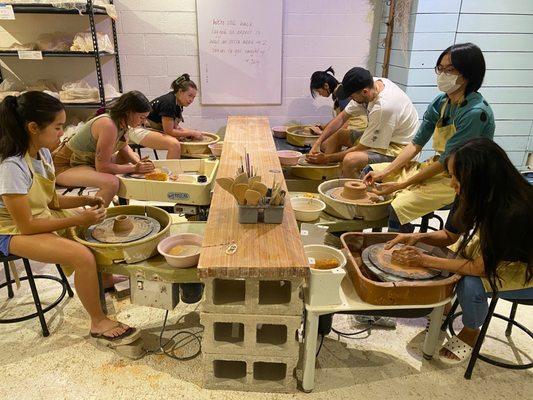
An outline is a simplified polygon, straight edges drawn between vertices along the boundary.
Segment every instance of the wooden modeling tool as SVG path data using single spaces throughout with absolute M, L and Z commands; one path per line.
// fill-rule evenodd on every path
M 238 175 L 237 176 L 234 181 L 235 185 L 240 184 L 248 184 L 248 175 L 245 173 L 247 172 L 244 172 Z
M 258 181 L 254 182 L 253 182 L 251 186 L 251 189 L 260 193 L 262 197 L 266 196 L 268 189 L 266 185 L 261 182 L 256 182 Z
M 262 197 L 260 193 L 254 190 L 248 190 L 245 192 L 245 196 L 246 204 L 252 206 L 256 206 L 258 205 L 261 198 Z
M 234 184 L 233 188 L 233 192 L 235 197 L 237 200 L 238 204 L 243 205 L 245 204 L 245 194 L 248 189 L 248 185 L 244 183 L 245 184 Z
M 226 177 L 222 177 L 217 179 L 216 180 L 220 187 L 225 190 L 231 194 L 233 194 L 233 192 L 231 188 L 234 182 L 233 178 Z

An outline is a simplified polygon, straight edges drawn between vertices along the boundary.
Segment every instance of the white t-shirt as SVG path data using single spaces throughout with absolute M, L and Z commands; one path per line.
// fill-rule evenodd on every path
M 390 80 L 376 77 L 374 81 L 380 80 L 384 85 L 384 88 L 378 95 L 375 101 L 371 102 L 366 107 L 352 100 L 343 111 L 352 116 L 357 116 L 362 114 L 368 116 L 368 125 L 361 137 L 359 141 L 362 145 L 372 148 L 381 149 L 388 149 L 391 142 L 403 145 L 410 143 L 416 132 L 419 126 L 418 115 L 414 106 L 406 93 Z
M 7 158 L 0 163 L 0 207 L 5 208 L 1 196 L 7 194 L 27 194 L 33 182 L 32 174 L 24 158 L 20 156 L 14 156 Z M 46 171 L 43 164 L 43 160 L 48 164 L 53 167 L 52 156 L 49 149 L 43 148 L 39 150 L 40 159 L 31 158 L 32 165 L 35 172 L 36 173 L 46 177 Z

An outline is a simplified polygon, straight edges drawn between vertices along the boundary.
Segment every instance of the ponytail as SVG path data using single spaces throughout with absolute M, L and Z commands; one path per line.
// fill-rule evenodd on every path
M 197 85 L 190 79 L 190 75 L 186 73 L 184 73 L 172 82 L 171 87 L 174 93 L 176 93 L 179 91 L 187 91 L 188 89 L 192 87 L 192 88 L 197 90 Z
M 29 91 L 17 97 L 13 96 L 7 96 L 0 104 L 0 161 L 13 156 L 23 156 L 28 150 L 30 142 L 30 137 L 26 128 L 29 122 L 35 122 L 42 129 L 52 123 L 55 119 L 58 112 L 64 110 L 62 103 L 57 99 L 45 93 L 38 91 Z
M 324 87 L 327 82 L 330 94 L 332 94 L 339 83 L 334 75 L 334 70 L 331 66 L 324 71 L 315 71 L 312 75 L 310 81 L 310 89 L 312 97 L 315 98 L 316 94 L 316 90 Z

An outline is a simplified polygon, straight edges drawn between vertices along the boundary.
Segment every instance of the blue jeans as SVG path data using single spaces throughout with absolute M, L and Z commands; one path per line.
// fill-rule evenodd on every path
M 462 321 L 464 326 L 470 329 L 477 329 L 481 327 L 488 313 L 488 304 L 487 299 L 491 296 L 492 292 L 486 292 L 482 282 L 481 278 L 473 276 L 464 276 L 457 285 L 456 290 L 457 297 L 462 309 Z M 512 300 L 527 299 L 533 299 L 533 288 L 524 289 L 509 291 L 501 291 L 497 293 L 500 298 Z

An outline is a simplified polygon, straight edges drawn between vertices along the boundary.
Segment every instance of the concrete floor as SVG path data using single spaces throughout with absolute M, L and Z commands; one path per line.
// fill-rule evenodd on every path
M 37 319 L 15 324 L 0 325 L 0 399 L 161 399 L 165 398 L 182 399 L 355 399 L 364 398 L 391 399 L 429 398 L 433 399 L 464 399 L 501 398 L 530 399 L 533 391 L 532 371 L 511 371 L 478 362 L 471 382 L 463 379 L 465 365 L 451 368 L 422 358 L 421 347 L 424 336 L 425 319 L 398 320 L 397 330 L 375 329 L 357 339 L 337 339 L 335 334 L 326 338 L 317 363 L 315 390 L 311 393 L 269 394 L 205 390 L 201 388 L 201 356 L 189 361 L 177 361 L 160 354 L 150 354 L 136 361 L 122 359 L 110 351 L 97 348 L 87 340 L 88 319 L 78 299 L 75 297 L 64 301 L 47 315 L 51 335 L 43 339 Z M 143 329 L 146 342 L 155 349 L 165 311 L 132 305 L 128 300 L 117 301 L 108 295 L 109 311 L 123 321 Z M 484 351 L 508 360 L 532 361 L 533 351 L 532 340 L 516 329 L 509 341 L 504 335 L 505 323 L 495 320 L 491 327 Z M 14 299 L 7 301 L 7 289 L 0 291 L 0 319 L 33 311 L 33 303 L 27 284 L 23 284 Z M 180 305 L 169 316 L 169 335 L 177 329 L 189 328 L 200 331 L 196 305 Z M 38 285 L 43 303 L 48 305 L 58 293 L 58 284 L 44 282 Z M 518 307 L 517 320 L 533 329 L 533 315 L 526 307 Z M 343 330 L 356 329 L 350 316 L 335 316 L 334 327 Z M 34 271 L 55 273 L 55 269 L 50 266 L 33 263 Z M 507 315 L 510 303 L 502 301 L 497 310 Z M 195 352 L 195 343 L 191 343 L 180 353 Z M 182 313 L 187 315 L 176 325 Z M 0 282 L 6 281 L 2 273 Z

